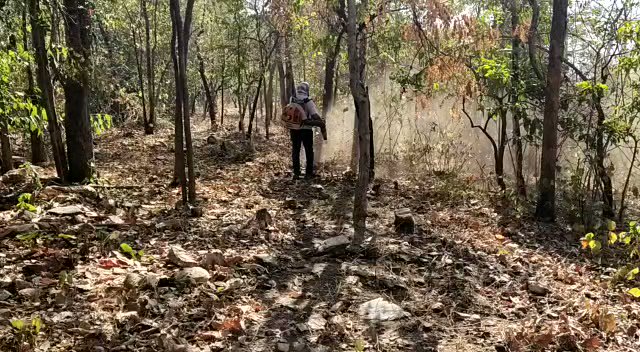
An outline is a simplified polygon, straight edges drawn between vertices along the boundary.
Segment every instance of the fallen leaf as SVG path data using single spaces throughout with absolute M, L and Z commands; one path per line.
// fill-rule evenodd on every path
M 583 342 L 583 347 L 588 351 L 598 351 L 602 344 L 600 340 L 596 337 L 591 337 Z

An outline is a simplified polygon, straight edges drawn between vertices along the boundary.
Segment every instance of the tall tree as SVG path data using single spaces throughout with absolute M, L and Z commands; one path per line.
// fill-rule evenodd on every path
M 155 54 L 151 44 L 151 31 L 150 18 L 147 6 L 148 0 L 140 0 L 141 4 L 141 12 L 143 17 L 145 29 L 145 54 L 146 62 L 147 84 L 148 89 L 149 115 L 145 118 L 144 125 L 145 134 L 153 134 L 154 130 L 156 117 L 155 116 L 156 105 L 155 82 Z M 157 2 L 154 7 L 154 12 L 157 11 Z M 153 23 L 157 25 L 157 18 Z
M 39 0 L 28 0 L 32 39 L 35 55 L 37 82 L 40 93 L 40 101 L 43 107 L 47 117 L 47 125 L 50 136 L 56 170 L 58 177 L 64 181 L 66 178 L 68 167 L 61 131 L 55 107 L 54 92 L 48 61 L 47 50 L 45 44 L 45 32 L 44 25 L 46 24 L 45 20 L 41 15 L 41 10 Z
M 511 92 L 510 99 L 512 119 L 513 141 L 513 145 L 515 152 L 515 167 L 516 187 L 518 195 L 525 198 L 527 194 L 526 185 L 523 173 L 523 147 L 521 131 L 521 122 L 524 110 L 522 109 L 520 101 L 520 88 L 521 84 L 520 63 L 521 41 L 518 32 L 518 28 L 520 25 L 518 0 L 510 0 L 511 24 L 512 45 L 511 60 Z
M 183 186 L 183 202 L 185 206 L 187 202 L 194 205 L 196 198 L 195 179 L 193 150 L 190 119 L 189 98 L 187 74 L 188 52 L 193 10 L 195 0 L 188 0 L 185 11 L 184 22 L 182 21 L 180 2 L 179 0 L 170 0 L 170 9 L 175 41 L 176 45 L 172 47 L 174 57 L 174 70 L 176 74 L 176 125 L 181 120 L 183 124 L 183 129 L 179 132 L 184 132 L 184 147 L 181 143 L 176 150 L 176 165 L 178 162 L 178 155 L 184 153 L 181 151 L 186 150 L 186 180 L 182 170 L 179 174 L 183 177 L 179 180 Z M 180 112 L 181 116 L 178 116 L 178 105 L 182 108 Z M 178 139 L 178 133 L 175 138 Z
M 354 231 L 353 244 L 360 245 L 364 240 L 366 229 L 367 205 L 367 192 L 370 179 L 370 103 L 368 89 L 365 83 L 367 57 L 366 56 L 367 40 L 366 25 L 358 26 L 358 15 L 355 0 L 347 0 L 347 30 L 349 62 L 349 76 L 350 88 L 354 101 L 356 112 L 359 152 L 358 178 L 355 190 L 353 215 L 354 225 Z M 360 9 L 363 14 L 367 13 L 367 1 L 360 3 Z
M 560 105 L 560 90 L 562 82 L 562 61 L 567 33 L 567 22 L 568 0 L 554 0 L 550 38 L 548 70 L 546 81 L 545 103 L 543 129 L 543 140 L 541 160 L 541 175 L 539 187 L 539 197 L 536 210 L 536 216 L 540 219 L 547 221 L 555 221 L 555 195 L 556 165 L 558 144 L 557 140 L 558 116 Z
M 30 128 L 31 162 L 35 164 L 44 162 L 47 160 L 44 140 L 43 137 L 43 128 L 41 119 L 39 118 L 36 128 Z M 32 65 L 30 60 L 25 67 L 28 85 L 27 94 L 34 105 L 41 106 L 40 100 L 36 92 Z M 28 41 L 27 18 L 27 7 L 25 6 L 22 13 L 22 31 L 23 47 L 26 52 L 29 48 Z
M 71 50 L 70 57 L 70 69 L 63 83 L 65 99 L 65 127 L 69 167 L 68 179 L 72 182 L 82 182 L 90 179 L 92 175 L 93 149 L 93 139 L 89 111 L 89 71 L 91 64 L 91 18 L 89 12 L 90 2 L 86 0 L 64 0 L 65 11 L 64 13 L 64 21 L 67 47 Z

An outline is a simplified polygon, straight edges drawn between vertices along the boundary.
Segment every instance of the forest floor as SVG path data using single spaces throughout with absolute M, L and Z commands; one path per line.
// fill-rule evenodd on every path
M 0 351 L 526 351 L 537 350 L 578 351 L 639 351 L 640 305 L 621 289 L 608 287 L 611 270 L 594 264 L 580 249 L 578 236 L 559 226 L 543 225 L 519 216 L 518 209 L 507 205 L 459 180 L 431 178 L 418 182 L 379 179 L 370 195 L 369 232 L 376 239 L 359 252 L 345 248 L 343 240 L 351 234 L 353 180 L 337 170 L 326 170 L 318 181 L 291 181 L 286 137 L 255 141 L 255 150 L 233 133 L 222 131 L 211 134 L 202 126 L 194 131 L 198 194 L 202 216 L 186 217 L 174 207 L 180 198 L 179 189 L 169 187 L 173 166 L 173 138 L 169 128 L 149 137 L 131 128 L 113 129 L 97 139 L 98 184 L 90 187 L 46 187 L 35 193 L 36 216 L 13 208 L 0 211 L 0 273 Z M 417 226 L 413 235 L 398 234 L 393 226 L 395 210 L 409 207 Z M 22 190 L 33 179 L 18 175 L 0 185 L 0 195 Z M 36 170 L 44 181 L 54 171 L 49 167 Z M 25 323 L 21 330 L 11 326 L 10 321 Z M 136 254 L 125 253 L 128 245 Z

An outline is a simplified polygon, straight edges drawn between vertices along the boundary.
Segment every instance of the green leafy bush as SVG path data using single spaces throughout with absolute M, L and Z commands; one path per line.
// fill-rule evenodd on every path
M 606 246 L 613 247 L 615 246 L 623 249 L 628 256 L 629 260 L 636 260 L 640 259 L 640 226 L 635 220 L 628 223 L 628 231 L 616 232 L 617 227 L 615 222 L 609 221 L 606 228 L 607 230 L 606 236 L 599 236 L 592 232 L 585 235 L 581 240 L 582 249 L 588 249 L 595 254 L 599 253 L 602 249 L 603 243 L 602 239 L 605 239 Z M 640 268 L 635 265 L 626 265 L 618 271 L 617 277 L 624 278 L 629 281 L 635 280 L 636 276 L 640 273 Z M 640 288 L 632 288 L 627 292 L 631 295 L 640 299 Z

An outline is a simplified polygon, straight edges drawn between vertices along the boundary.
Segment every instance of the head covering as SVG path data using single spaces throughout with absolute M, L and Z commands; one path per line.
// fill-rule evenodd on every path
M 309 83 L 305 82 L 303 82 L 299 84 L 296 89 L 296 97 L 299 99 L 305 99 L 309 98 Z

